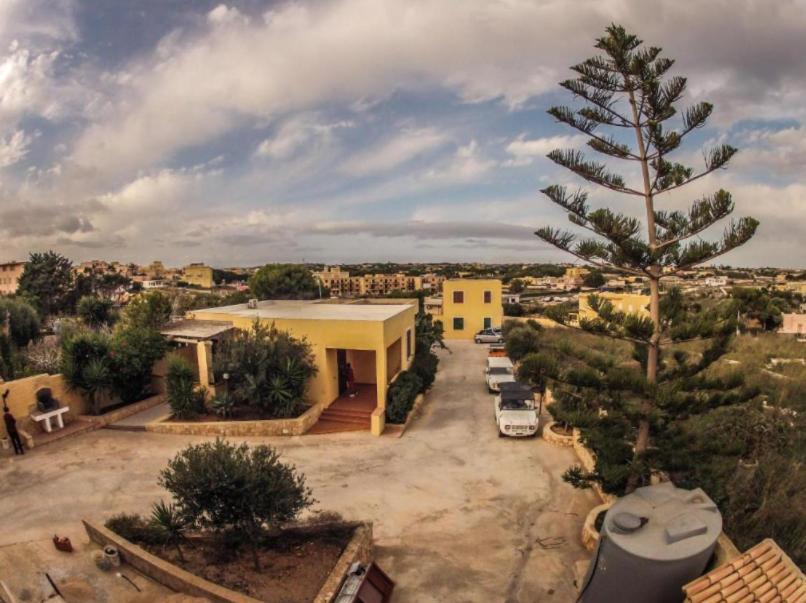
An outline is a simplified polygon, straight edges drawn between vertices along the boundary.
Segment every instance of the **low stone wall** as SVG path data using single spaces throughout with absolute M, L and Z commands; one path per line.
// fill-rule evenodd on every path
M 579 430 L 575 428 L 573 432 L 573 448 L 578 458 L 583 469 L 587 472 L 592 472 L 595 468 L 595 458 L 593 452 L 582 444 L 581 438 L 581 434 Z M 599 497 L 603 503 L 612 503 L 618 498 L 611 494 L 606 494 L 598 483 L 593 483 L 591 487 Z
M 600 535 L 595 526 L 595 521 L 600 512 L 605 511 L 611 507 L 614 502 L 608 502 L 597 506 L 590 510 L 583 524 L 582 533 L 581 537 L 583 545 L 587 550 L 592 552 L 596 547 L 598 543 Z
M 358 562 L 368 565 L 374 558 L 374 553 L 372 541 L 372 523 L 366 523 L 358 525 L 350 542 L 342 553 L 319 592 L 312 603 L 331 603 L 339 591 L 347 573 L 352 564 Z
M 143 411 L 154 407 L 166 401 L 162 395 L 155 395 L 135 403 L 133 403 L 97 416 L 91 415 L 83 415 L 82 419 L 86 420 L 94 424 L 98 428 L 111 424 Z
M 84 520 L 83 524 L 91 540 L 103 546 L 110 544 L 117 548 L 123 561 L 127 563 L 145 575 L 175 591 L 198 597 L 205 597 L 213 603 L 261 603 L 259 600 L 225 588 L 190 573 L 149 553 L 140 547 L 124 539 L 102 526 L 96 525 Z
M 238 437 L 265 436 L 286 436 L 301 435 L 307 432 L 318 420 L 323 410 L 323 406 L 318 404 L 313 406 L 300 416 L 292 419 L 282 419 L 247 421 L 183 422 L 170 420 L 170 415 L 149 423 L 145 427 L 146 431 L 165 434 L 184 435 L 229 436 Z
M 573 447 L 575 440 L 573 433 L 569 435 L 563 435 L 555 432 L 550 428 L 557 422 L 551 421 L 544 425 L 542 432 L 542 436 L 544 440 L 554 445 L 562 447 Z
M 392 424 L 386 423 L 385 432 L 396 437 L 401 437 L 405 432 L 418 414 L 419 410 L 423 403 L 426 395 L 422 394 L 418 394 L 404 424 Z
M 51 389 L 54 397 L 58 399 L 62 406 L 67 406 L 71 409 L 64 416 L 65 423 L 69 423 L 79 416 L 87 412 L 87 404 L 79 392 L 68 388 L 61 374 L 48 374 L 45 373 L 0 383 L 0 390 L 9 390 L 9 395 L 6 400 L 10 410 L 17 420 L 18 428 L 33 434 L 41 432 L 42 428 L 29 418 L 30 409 L 36 405 L 35 392 L 41 388 L 46 387 Z M 7 435 L 3 424 L 0 428 L 0 434 Z

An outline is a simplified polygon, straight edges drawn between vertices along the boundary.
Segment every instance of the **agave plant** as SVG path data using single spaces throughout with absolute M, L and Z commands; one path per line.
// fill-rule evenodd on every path
M 225 393 L 215 397 L 210 403 L 210 407 L 216 415 L 222 418 L 230 418 L 235 410 L 236 402 L 234 398 Z
M 166 543 L 175 547 L 180 561 L 184 562 L 185 560 L 180 544 L 186 540 L 186 532 L 189 526 L 187 521 L 175 504 L 167 504 L 161 500 L 153 505 L 151 517 L 151 525 L 162 532 Z

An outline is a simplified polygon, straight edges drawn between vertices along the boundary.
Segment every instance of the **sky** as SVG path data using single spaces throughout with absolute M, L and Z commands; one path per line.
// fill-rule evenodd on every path
M 658 208 L 679 208 L 721 187 L 733 193 L 737 216 L 752 215 L 762 222 L 754 240 L 719 260 L 730 265 L 806 267 L 806 53 L 806 0 L 313 0 L 305 2 L 174 0 L 0 0 L 0 261 L 25 258 L 31 251 L 54 249 L 77 261 L 96 258 L 144 263 L 159 259 L 172 266 L 199 260 L 219 267 L 277 262 L 441 261 L 532 262 L 573 260 L 532 235 L 537 226 L 566 226 L 566 215 L 538 192 L 548 184 L 585 185 L 544 157 L 553 148 L 579 148 L 585 140 L 546 114 L 549 106 L 575 102 L 557 84 L 572 75 L 568 67 L 594 54 L 593 42 L 612 21 L 620 23 L 676 60 L 673 73 L 688 76 L 689 89 L 681 105 L 710 100 L 716 108 L 707 126 L 690 136 L 678 156 L 700 167 L 704 149 L 725 141 L 741 149 L 728 168 L 658 199 Z M 591 190 L 591 203 L 641 216 L 641 200 Z M 704 238 L 720 236 L 723 226 L 714 226 Z

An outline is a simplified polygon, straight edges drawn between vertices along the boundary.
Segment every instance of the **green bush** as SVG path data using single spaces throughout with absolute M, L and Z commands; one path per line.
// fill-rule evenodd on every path
M 110 324 L 112 321 L 112 309 L 113 305 L 111 300 L 93 295 L 84 295 L 79 300 L 76 309 L 77 314 L 86 325 L 95 328 Z
M 137 514 L 131 514 L 122 513 L 115 515 L 105 522 L 105 527 L 125 539 L 137 544 L 157 545 L 166 543 L 168 537 L 162 527 L 152 522 Z
M 217 382 L 227 375 L 228 392 L 235 406 L 254 406 L 270 417 L 283 418 L 298 416 L 304 407 L 304 400 L 308 381 L 317 371 L 309 344 L 273 327 L 266 326 L 256 321 L 250 330 L 237 332 L 234 336 L 224 341 L 214 358 L 214 370 Z
M 300 512 L 315 502 L 305 484 L 305 479 L 293 466 L 281 462 L 275 449 L 264 445 L 250 447 L 245 444 L 235 445 L 219 439 L 214 442 L 191 445 L 178 453 L 161 473 L 159 483 L 172 494 L 181 515 L 193 526 L 212 530 L 219 534 L 230 529 L 243 536 L 251 545 L 255 569 L 259 570 L 258 546 L 267 528 L 274 528 L 297 517 Z
M 166 353 L 167 343 L 162 335 L 155 330 L 147 328 L 127 326 L 117 331 L 112 338 L 110 354 L 113 368 L 112 391 L 125 403 L 130 403 L 142 399 L 151 382 L 153 365 Z
M 79 332 L 62 340 L 61 371 L 69 388 L 81 391 L 86 397 L 94 414 L 100 414 L 100 396 L 112 388 L 113 371 L 110 354 L 111 341 L 108 335 L 98 332 Z
M 516 362 L 528 355 L 539 351 L 540 343 L 540 335 L 539 330 L 529 325 L 524 325 L 515 327 L 510 329 L 505 336 L 505 340 L 506 350 L 509 358 Z
M 408 371 L 403 371 L 393 383 L 389 386 L 387 394 L 386 417 L 387 422 L 393 424 L 400 424 L 405 423 L 407 417 L 412 408 L 417 395 L 423 390 L 423 381 L 416 373 Z
M 9 326 L 11 341 L 17 346 L 21 348 L 27 346 L 29 342 L 37 338 L 39 334 L 40 326 L 40 321 L 39 316 L 33 306 L 26 302 L 18 299 L 4 298 L 0 298 L 0 326 L 5 320 L 7 314 L 9 318 Z
M 181 419 L 191 418 L 204 411 L 204 392 L 196 388 L 195 381 L 195 373 L 191 365 L 179 356 L 171 356 L 168 360 L 166 378 L 167 397 L 172 412 L 174 416 Z
M 418 352 L 415 356 L 411 366 L 410 371 L 417 375 L 421 379 L 423 392 L 429 389 L 433 384 L 436 374 L 439 360 L 435 353 L 430 352 Z
M 153 291 L 136 295 L 127 305 L 122 317 L 125 324 L 131 327 L 138 327 L 159 330 L 170 320 L 173 308 L 171 300 L 168 296 L 160 291 Z

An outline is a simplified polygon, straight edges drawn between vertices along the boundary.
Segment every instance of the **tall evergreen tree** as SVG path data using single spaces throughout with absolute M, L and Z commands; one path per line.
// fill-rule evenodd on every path
M 74 283 L 72 271 L 72 262 L 67 258 L 53 251 L 31 253 L 19 279 L 18 288 L 18 294 L 30 300 L 37 308 L 44 317 L 70 310 L 73 302 L 72 291 Z
M 702 101 L 678 113 L 677 104 L 685 94 L 687 79 L 667 74 L 675 61 L 663 56 L 661 48 L 645 46 L 641 40 L 614 23 L 594 45 L 601 53 L 571 67 L 577 76 L 559 84 L 584 102 L 578 109 L 565 106 L 551 107 L 549 114 L 587 136 L 590 149 L 607 157 L 609 163 L 624 161 L 640 168 L 641 182 L 635 187 L 604 163 L 589 159 L 579 150 L 553 150 L 547 157 L 585 180 L 611 191 L 643 202 L 644 221 L 608 208 L 590 209 L 585 191 L 553 185 L 540 191 L 567 212 L 571 223 L 597 236 L 582 239 L 569 231 L 544 226 L 535 233 L 539 238 L 603 270 L 646 278 L 649 288 L 649 318 L 615 312 L 611 303 L 592 295 L 589 301 L 596 318 L 580 321 L 583 328 L 634 342 L 643 373 L 608 364 L 606 359 L 592 357 L 589 350 L 576 350 L 579 361 L 586 366 L 567 369 L 558 378 L 568 384 L 565 401 L 599 428 L 588 433 L 588 440 L 598 440 L 600 463 L 592 476 L 573 471 L 568 477 L 579 485 L 589 481 L 609 482 L 610 489 L 631 491 L 646 479 L 650 468 L 650 436 L 678 413 L 692 412 L 723 401 L 704 394 L 726 384 L 710 383 L 701 373 L 724 351 L 732 325 L 730 317 L 694 315 L 678 293 L 661 299 L 660 284 L 662 278 L 715 259 L 750 240 L 759 222 L 748 217 L 730 221 L 719 239 L 710 242 L 697 236 L 733 212 L 734 202 L 725 189 L 695 200 L 686 211 L 657 209 L 656 196 L 675 191 L 725 166 L 738 150 L 724 143 L 705 152 L 705 166 L 698 171 L 669 157 L 689 134 L 704 126 L 714 106 Z M 694 337 L 716 337 L 702 358 L 690 360 L 680 351 L 668 366 L 663 361 L 660 348 L 671 341 Z M 619 435 L 617 449 L 601 435 L 610 427 L 610 436 Z M 590 412 L 596 407 L 601 420 L 592 422 Z M 602 390 L 597 399 L 589 394 L 595 389 Z

